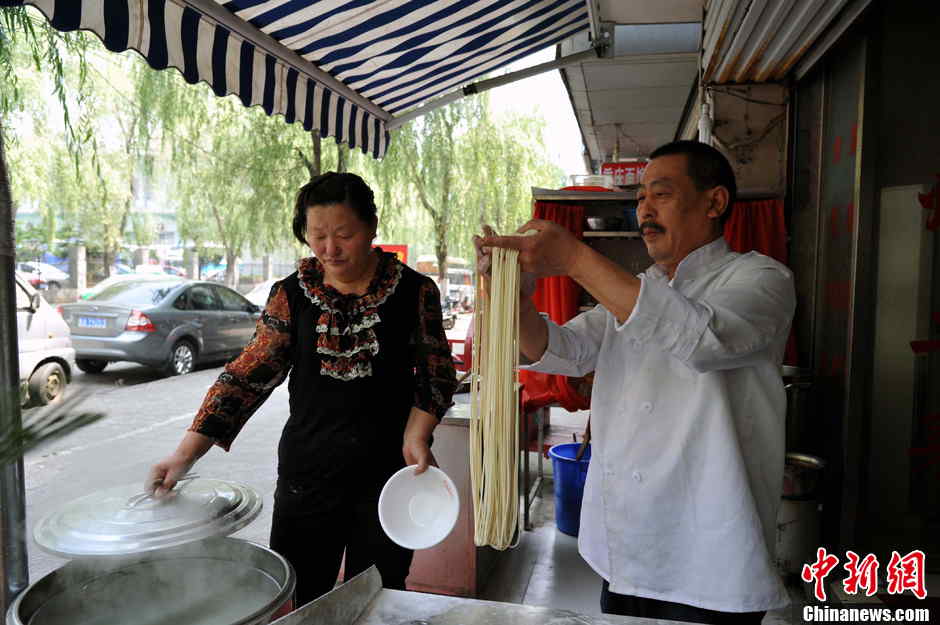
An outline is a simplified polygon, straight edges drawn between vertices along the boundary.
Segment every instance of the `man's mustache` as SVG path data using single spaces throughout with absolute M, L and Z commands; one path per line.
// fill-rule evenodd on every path
M 665 228 L 661 225 L 655 222 L 649 221 L 640 225 L 640 230 L 641 234 L 645 234 L 648 231 L 652 231 L 661 233 L 665 233 Z

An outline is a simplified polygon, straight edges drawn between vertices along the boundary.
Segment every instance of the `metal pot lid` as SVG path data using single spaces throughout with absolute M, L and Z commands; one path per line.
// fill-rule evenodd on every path
M 139 483 L 107 489 L 75 500 L 42 519 L 34 528 L 34 540 L 45 551 L 65 558 L 130 555 L 182 544 L 214 536 L 229 535 L 253 521 L 261 511 L 262 501 L 257 492 L 245 485 L 217 479 L 195 478 L 177 484 L 176 488 L 164 499 L 156 499 L 142 492 Z

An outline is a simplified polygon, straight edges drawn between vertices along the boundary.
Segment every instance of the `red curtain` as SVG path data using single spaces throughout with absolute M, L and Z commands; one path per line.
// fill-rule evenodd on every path
M 556 403 L 571 411 L 589 408 L 589 400 L 577 392 L 574 384 L 578 381 L 564 376 L 525 371 L 520 373 L 523 385 L 523 409 L 527 412 L 543 406 Z M 557 276 L 539 279 L 534 299 L 538 311 L 547 313 L 551 320 L 560 325 L 574 317 L 578 312 L 578 303 L 581 287 L 567 276 Z M 581 206 L 574 206 L 540 201 L 535 204 L 534 218 L 552 221 L 566 228 L 581 240 L 583 234 L 585 208 Z
M 754 250 L 787 265 L 787 246 L 783 199 L 770 199 L 768 200 L 739 201 L 734 204 L 729 218 L 724 227 L 724 237 L 733 251 L 743 253 Z
M 734 204 L 729 218 L 724 227 L 724 237 L 733 251 L 741 253 L 756 251 L 772 258 L 784 264 L 788 262 L 787 239 L 783 199 L 739 201 Z M 783 363 L 790 365 L 797 365 L 797 355 L 794 332 L 791 328 Z

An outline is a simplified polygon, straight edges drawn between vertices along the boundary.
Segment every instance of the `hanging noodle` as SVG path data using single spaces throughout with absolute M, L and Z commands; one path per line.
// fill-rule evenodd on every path
M 519 430 L 517 373 L 519 349 L 519 291 L 520 273 L 517 250 L 493 248 L 489 295 L 483 283 L 486 277 L 480 275 L 477 281 L 472 363 L 470 443 L 470 470 L 475 522 L 475 542 L 477 546 L 488 545 L 502 551 L 510 546 L 518 525 L 519 512 L 518 489 Z

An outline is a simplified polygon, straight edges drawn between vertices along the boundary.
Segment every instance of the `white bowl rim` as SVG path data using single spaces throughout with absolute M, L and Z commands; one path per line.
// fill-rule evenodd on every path
M 388 530 L 383 509 L 383 502 L 385 501 L 389 485 L 401 475 L 408 471 L 413 472 L 418 465 L 414 464 L 401 468 L 388 478 L 380 494 L 377 507 L 380 524 L 387 537 L 400 546 L 412 550 L 429 549 L 439 544 L 448 537 L 456 526 L 460 510 L 460 499 L 455 485 L 451 478 L 441 469 L 432 465 L 428 466 L 427 471 L 437 474 L 443 479 L 450 488 L 457 507 L 454 522 L 445 534 L 432 543 L 416 545 L 399 543 Z

